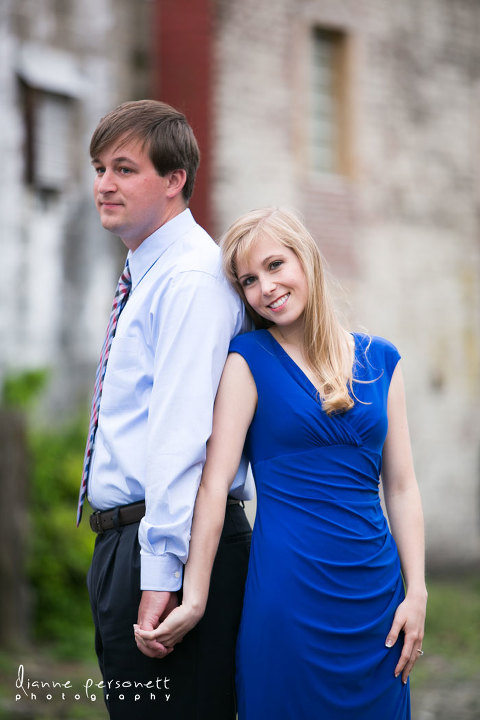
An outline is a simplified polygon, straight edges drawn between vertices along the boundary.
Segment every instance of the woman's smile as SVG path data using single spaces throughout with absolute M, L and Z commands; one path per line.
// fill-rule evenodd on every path
M 288 300 L 290 296 L 289 292 L 283 295 L 272 303 L 267 306 L 273 311 L 277 311 L 283 308 Z

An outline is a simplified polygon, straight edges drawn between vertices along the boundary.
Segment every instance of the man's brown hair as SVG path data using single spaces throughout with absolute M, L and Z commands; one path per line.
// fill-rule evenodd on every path
M 141 100 L 123 103 L 102 118 L 93 134 L 90 145 L 90 154 L 93 160 L 98 158 L 103 151 L 117 141 L 121 140 L 122 144 L 137 139 L 141 142 L 143 147 L 147 149 L 150 159 L 158 174 L 162 177 L 175 170 L 182 169 L 186 171 L 186 182 L 181 192 L 187 204 L 193 191 L 196 174 L 200 159 L 199 149 L 193 131 L 184 115 L 167 104 L 159 101 L 149 100 Z

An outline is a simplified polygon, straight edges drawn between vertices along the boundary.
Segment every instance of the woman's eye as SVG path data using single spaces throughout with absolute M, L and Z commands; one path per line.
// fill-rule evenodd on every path
M 252 276 L 244 279 L 242 282 L 243 287 L 247 287 L 253 283 L 255 279 L 253 276 Z
M 278 260 L 270 263 L 270 268 L 271 270 L 275 270 L 276 269 L 282 265 L 283 261 L 279 260 Z

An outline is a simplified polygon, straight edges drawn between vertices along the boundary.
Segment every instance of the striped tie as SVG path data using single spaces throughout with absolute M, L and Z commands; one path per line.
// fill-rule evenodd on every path
M 115 294 L 110 317 L 96 375 L 92 404 L 89 428 L 80 489 L 77 513 L 77 528 L 80 523 L 82 515 L 82 511 L 87 489 L 90 466 L 96 432 L 98 424 L 99 410 L 104 378 L 110 350 L 120 315 L 127 301 L 131 288 L 131 277 L 127 259 L 125 268 L 119 280 Z

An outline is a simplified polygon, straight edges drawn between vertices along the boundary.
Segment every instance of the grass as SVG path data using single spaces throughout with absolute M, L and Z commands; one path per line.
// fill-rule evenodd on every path
M 75 662 L 59 657 L 54 648 L 46 648 L 42 646 L 9 653 L 0 652 L 0 720 L 107 720 L 108 716 L 103 702 L 102 691 L 94 688 L 87 693 L 85 685 L 90 678 L 95 683 L 100 682 L 101 676 L 92 650 L 91 658 Z M 20 673 L 20 666 L 23 666 L 23 688 L 19 687 Z M 41 687 L 42 681 L 50 685 Z M 94 692 L 96 699 L 91 699 Z
M 447 578 L 432 577 L 427 583 L 429 592 L 427 612 L 426 632 L 423 644 L 424 654 L 416 664 L 411 677 L 412 699 L 412 719 L 417 720 L 478 720 L 480 713 L 480 581 L 478 574 L 461 577 Z
M 453 683 L 461 681 L 468 681 L 480 675 L 480 578 L 477 573 L 471 575 L 449 578 L 431 578 L 427 584 L 429 593 L 427 611 L 426 631 L 423 646 L 425 654 L 416 664 L 412 678 L 412 688 L 421 690 L 423 686 L 438 683 Z

